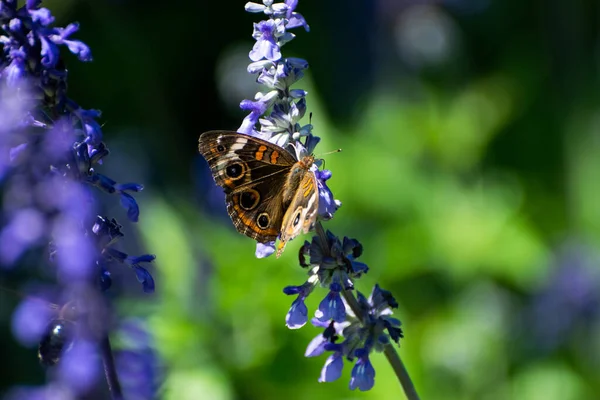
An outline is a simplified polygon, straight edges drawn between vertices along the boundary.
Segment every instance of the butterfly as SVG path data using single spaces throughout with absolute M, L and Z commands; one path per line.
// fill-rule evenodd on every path
M 316 160 L 312 154 L 299 159 L 286 149 L 264 140 L 251 136 L 231 131 L 209 131 L 202 134 L 199 139 L 199 152 L 207 160 L 216 184 L 222 187 L 226 195 L 227 211 L 236 229 L 241 233 L 261 243 L 273 242 L 279 236 L 276 257 L 281 256 L 287 242 L 298 236 L 301 232 L 308 233 L 316 221 L 319 202 L 319 194 L 315 172 L 310 169 Z

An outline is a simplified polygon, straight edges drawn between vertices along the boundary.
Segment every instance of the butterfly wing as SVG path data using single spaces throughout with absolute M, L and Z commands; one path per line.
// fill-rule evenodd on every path
M 269 142 L 251 136 L 229 131 L 210 131 L 201 135 L 199 141 L 199 151 L 209 164 L 215 182 L 224 189 L 226 195 L 227 209 L 234 225 L 239 232 L 263 243 L 275 240 L 279 234 L 285 210 L 283 202 L 284 188 L 290 169 L 296 162 L 295 157 L 286 150 Z
M 319 196 L 317 182 L 314 172 L 308 170 L 304 170 L 288 208 L 283 217 L 280 235 L 280 240 L 277 249 L 277 257 L 279 257 L 283 251 L 287 242 L 293 239 L 301 233 L 308 233 L 312 228 L 317 218 Z

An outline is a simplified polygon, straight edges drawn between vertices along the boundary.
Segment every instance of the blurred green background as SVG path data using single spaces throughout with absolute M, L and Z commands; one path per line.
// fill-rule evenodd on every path
M 326 227 L 338 235 L 358 238 L 365 247 L 361 260 L 372 268 L 357 286 L 367 295 L 375 282 L 395 293 L 405 334 L 399 351 L 423 399 L 490 399 L 563 400 L 600 398 L 600 282 L 597 251 L 600 241 L 600 7 L 597 1 L 448 0 L 444 1 L 381 0 L 317 1 L 300 0 L 298 9 L 312 26 L 309 33 L 296 29 L 297 38 L 283 48 L 283 55 L 306 58 L 312 66 L 295 88 L 305 88 L 315 134 L 323 138 L 316 153 L 342 148 L 344 152 L 326 156 L 326 167 L 334 173 L 328 185 L 344 205 Z M 155 295 L 143 295 L 130 272 L 114 270 L 116 310 L 120 318 L 138 316 L 146 321 L 162 360 L 164 381 L 159 396 L 166 399 L 403 399 L 399 385 L 382 354 L 371 357 L 377 372 L 375 388 L 365 393 L 348 391 L 351 365 L 346 364 L 342 379 L 330 384 L 316 382 L 326 357 L 304 359 L 306 344 L 321 331 L 309 325 L 294 331 L 286 329 L 284 318 L 293 298 L 283 295 L 283 286 L 303 284 L 307 274 L 297 264 L 296 252 L 303 240 L 293 241 L 281 259 L 255 260 L 253 241 L 236 233 L 226 214 L 224 202 L 196 148 L 199 134 L 210 129 L 237 129 L 244 115 L 238 106 L 241 99 L 252 98 L 259 87 L 246 71 L 253 24 L 263 16 L 244 13 L 244 1 L 57 0 L 44 2 L 62 26 L 74 20 L 82 23 L 78 37 L 91 47 L 95 62 L 85 65 L 66 55 L 70 96 L 84 107 L 102 109 L 106 145 L 112 150 L 101 172 L 119 180 L 142 182 L 146 189 L 137 196 L 142 211 L 138 225 L 127 224 L 124 212 L 113 198 L 106 198 L 105 211 L 125 225 L 123 249 L 132 253 L 150 252 L 158 255 L 153 271 L 157 289 Z M 33 350 L 15 344 L 10 331 L 10 314 L 17 301 L 4 297 L 0 316 L 3 357 L 15 366 L 0 376 L 0 394 L 13 384 L 40 384 L 46 379 Z M 308 298 L 311 315 L 326 292 L 322 290 Z

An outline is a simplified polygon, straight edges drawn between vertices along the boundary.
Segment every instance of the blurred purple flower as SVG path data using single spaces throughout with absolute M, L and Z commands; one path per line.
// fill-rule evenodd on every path
M 118 331 L 125 348 L 117 352 L 116 357 L 116 363 L 122 383 L 125 398 L 143 400 L 156 398 L 162 380 L 163 370 L 163 366 L 158 354 L 154 349 L 154 341 L 148 330 L 145 322 L 138 319 L 129 319 L 122 322 Z
M 150 274 L 141 264 L 151 262 L 153 255 L 131 256 L 114 249 L 115 241 L 124 236 L 115 220 L 98 216 L 92 187 L 97 187 L 106 193 L 118 195 L 129 219 L 135 222 L 139 217 L 139 208 L 131 193 L 142 190 L 142 186 L 135 183 L 121 184 L 95 171 L 109 152 L 102 139 L 99 111 L 83 108 L 67 96 L 67 71 L 61 56 L 61 48 L 66 48 L 81 61 L 92 61 L 89 46 L 73 37 L 80 28 L 76 22 L 63 27 L 53 27 L 54 18 L 49 10 L 40 6 L 40 0 L 29 0 L 19 7 L 15 0 L 0 0 L 0 24 L 2 28 L 0 66 L 0 151 L 7 156 L 0 159 L 0 179 L 3 186 L 3 201 L 0 213 L 0 264 L 14 269 L 23 255 L 33 253 L 42 259 L 48 255 L 57 275 L 58 289 L 84 307 L 87 322 L 96 318 L 102 320 L 106 311 L 103 303 L 95 298 L 110 286 L 111 278 L 108 269 L 115 261 L 131 267 L 146 291 L 154 291 L 154 282 Z M 57 378 L 72 389 L 71 396 L 87 391 L 96 379 L 99 371 L 94 341 L 76 340 L 72 350 L 56 357 L 61 359 Z M 29 300 L 25 300 L 13 316 L 13 331 L 20 340 L 28 344 L 40 336 L 52 338 L 41 326 L 48 326 L 49 314 Z M 33 389 L 33 395 L 46 396 L 49 392 L 50 384 L 44 389 Z M 92 330 L 95 337 L 107 334 L 93 329 L 91 325 L 84 330 Z M 46 266 L 45 261 L 26 264 Z M 84 325 L 83 320 L 73 321 L 67 323 Z
M 100 375 L 100 364 L 95 343 L 85 340 L 78 340 L 69 351 L 64 354 L 58 366 L 59 375 L 62 381 L 70 387 L 76 393 L 83 394 L 89 390 L 96 382 Z
M 597 267 L 598 259 L 591 250 L 581 245 L 567 244 L 560 249 L 548 280 L 533 296 L 530 302 L 524 309 L 521 320 L 521 331 L 526 345 L 530 351 L 546 353 L 555 350 L 569 340 L 575 334 L 593 336 L 594 324 L 600 321 L 600 273 Z M 577 341 L 582 340 L 579 335 Z
M 12 315 L 12 328 L 13 334 L 18 341 L 24 345 L 30 346 L 39 342 L 47 327 L 48 321 L 52 318 L 53 313 L 49 305 L 42 300 L 35 298 L 27 298 L 19 305 Z

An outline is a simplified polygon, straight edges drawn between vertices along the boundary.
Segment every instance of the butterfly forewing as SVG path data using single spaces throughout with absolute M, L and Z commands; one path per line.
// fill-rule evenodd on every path
M 210 131 L 201 135 L 199 141 L 199 151 L 207 161 L 216 183 L 223 188 L 226 194 L 227 209 L 234 225 L 239 232 L 263 243 L 273 241 L 281 234 L 282 244 L 277 252 L 278 257 L 287 242 L 312 225 L 316 216 L 318 193 L 315 174 L 309 169 L 313 162 L 313 157 L 306 157 L 299 162 L 292 153 L 272 143 L 247 135 L 229 131 Z M 301 215 L 298 223 L 295 218 L 299 211 Z

